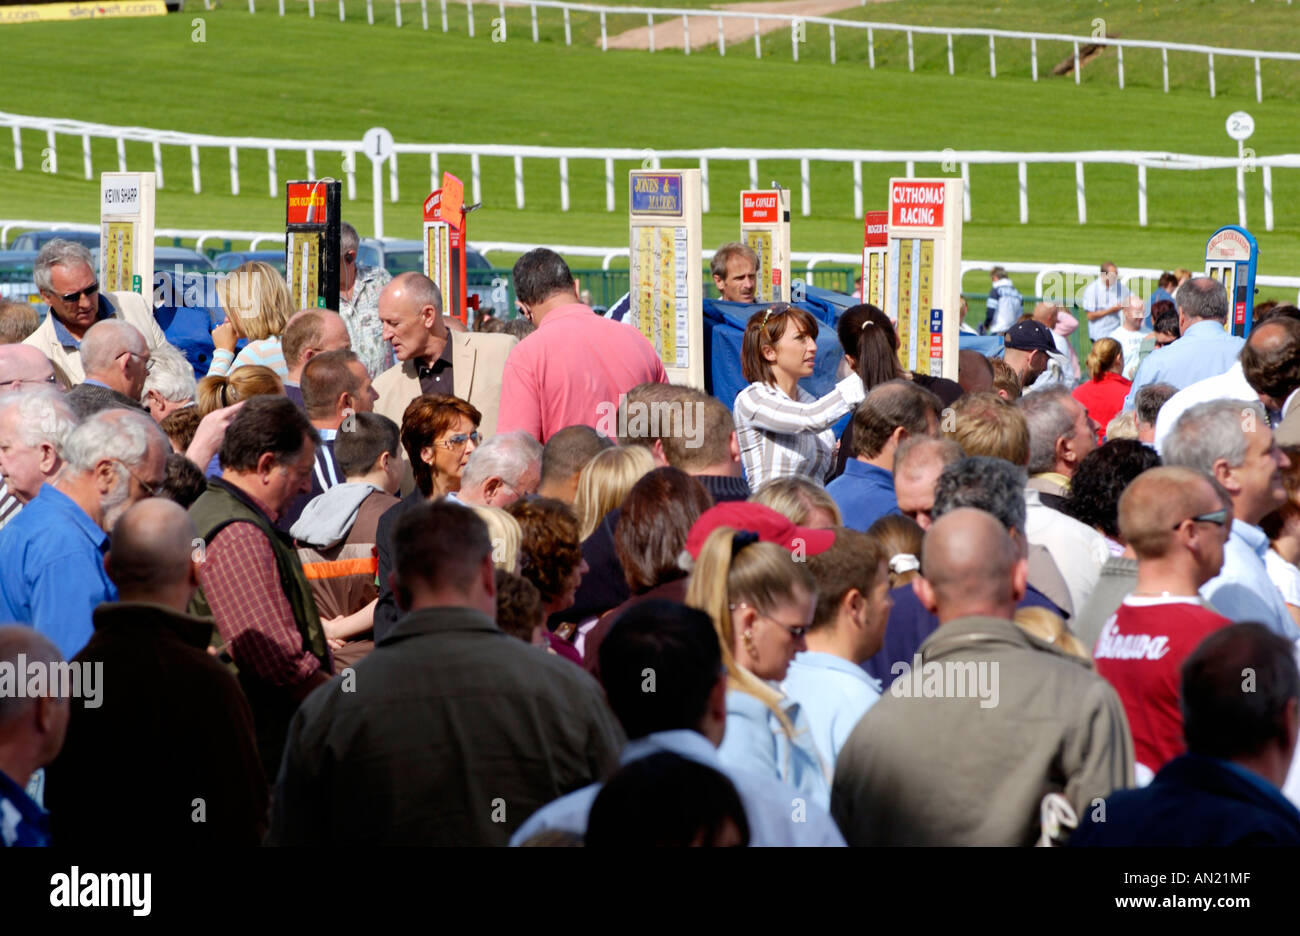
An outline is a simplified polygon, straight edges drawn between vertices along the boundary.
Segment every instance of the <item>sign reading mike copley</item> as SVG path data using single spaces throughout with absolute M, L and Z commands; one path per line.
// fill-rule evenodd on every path
M 890 190 L 890 223 L 893 227 L 939 228 L 944 226 L 945 184 L 941 181 L 892 180 Z

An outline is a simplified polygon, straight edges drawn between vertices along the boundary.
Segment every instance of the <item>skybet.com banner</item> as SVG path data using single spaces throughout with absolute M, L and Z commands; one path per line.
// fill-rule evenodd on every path
M 166 15 L 167 11 L 164 0 L 106 0 L 84 3 L 50 2 L 46 3 L 34 2 L 13 3 L 9 0 L 0 0 L 0 25 L 34 22 L 71 21 L 98 19 Z

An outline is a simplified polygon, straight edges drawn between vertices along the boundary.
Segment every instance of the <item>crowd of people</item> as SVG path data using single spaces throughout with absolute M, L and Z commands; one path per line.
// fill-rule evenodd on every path
M 356 231 L 343 225 L 340 310 L 298 309 L 275 268 L 250 262 L 226 279 L 210 365 L 199 375 L 134 293 L 101 294 L 85 248 L 57 239 L 40 250 L 34 276 L 50 314 L 0 306 L 0 761 L 0 840 L 6 845 L 147 843 L 561 845 L 1300 844 L 1300 777 L 1290 778 L 1300 722 L 1300 309 L 1262 308 L 1245 339 L 1228 332 L 1225 288 L 1213 279 L 1170 276 L 1144 305 L 1106 264 L 1083 300 L 1091 347 L 1081 367 L 1066 337 L 1081 323 L 1051 302 L 1025 312 L 1006 273 L 995 270 L 984 331 L 1003 337 L 997 357 L 962 349 L 957 381 L 904 369 L 895 324 L 874 305 L 854 305 L 830 324 L 797 303 L 755 305 L 740 346 L 746 386 L 732 401 L 669 382 L 662 361 L 638 328 L 591 312 L 561 256 L 542 247 L 522 255 L 512 271 L 520 319 L 457 322 L 428 277 L 358 268 Z M 749 247 L 729 243 L 713 259 L 713 280 L 725 302 L 753 303 L 757 259 Z M 822 327 L 833 327 L 844 356 L 836 384 L 820 398 L 807 390 Z

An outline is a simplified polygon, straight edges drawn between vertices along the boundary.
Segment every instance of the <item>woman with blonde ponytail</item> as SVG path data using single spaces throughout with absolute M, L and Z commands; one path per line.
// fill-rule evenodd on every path
M 701 548 L 687 589 L 686 604 L 708 612 L 715 624 L 728 677 L 726 732 L 718 754 L 726 766 L 779 778 L 822 808 L 829 808 L 830 782 L 823 759 L 816 748 L 800 708 L 777 688 L 796 653 L 806 649 L 804 634 L 814 618 L 817 588 L 805 564 L 796 561 L 788 550 L 771 542 L 761 542 L 755 533 L 722 525 L 710 533 Z
M 1126 397 L 1131 387 L 1131 381 L 1122 375 L 1125 363 L 1122 347 L 1115 339 L 1103 338 L 1093 344 L 1085 362 L 1090 378 L 1073 391 L 1073 397 L 1098 425 L 1098 444 L 1105 442 L 1105 430 L 1111 420 L 1121 412 Z

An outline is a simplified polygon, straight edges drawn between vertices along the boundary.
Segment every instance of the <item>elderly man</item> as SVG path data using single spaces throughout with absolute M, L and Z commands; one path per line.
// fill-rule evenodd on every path
M 499 433 L 478 446 L 471 455 L 463 472 L 459 492 L 451 497 L 470 506 L 506 507 L 523 497 L 534 495 L 540 482 L 543 448 L 535 439 L 523 432 Z
M 1294 405 L 1300 383 L 1300 321 L 1286 316 L 1277 316 L 1254 328 L 1242 349 L 1238 361 L 1225 373 L 1201 380 L 1177 392 L 1162 407 L 1155 427 L 1155 445 L 1160 450 L 1173 426 L 1186 411 L 1196 404 L 1217 399 L 1231 399 L 1262 403 L 1268 413 L 1271 427 L 1280 430 L 1286 415 L 1293 414 L 1293 422 L 1300 419 L 1300 409 Z
M 1201 594 L 1222 614 L 1236 622 L 1251 621 L 1260 622 L 1290 641 L 1300 639 L 1300 631 L 1291 617 L 1283 597 L 1269 577 L 1263 560 L 1270 542 L 1259 524 L 1262 518 L 1288 501 L 1280 470 L 1291 465 L 1287 456 L 1278 449 L 1262 405 L 1243 401 L 1219 400 L 1194 406 L 1181 416 L 1164 442 L 1164 464 L 1187 467 L 1205 473 L 1224 487 L 1232 502 L 1231 528 L 1220 573 L 1201 587 Z
M 165 477 L 168 441 L 148 415 L 114 408 L 94 415 L 69 434 L 63 448 L 67 464 L 53 482 L 42 484 L 37 494 L 0 533 L 0 619 L 28 623 L 50 638 L 68 659 L 76 655 L 92 635 L 91 614 L 99 603 L 117 598 L 116 588 L 105 573 L 102 558 L 111 526 L 136 501 L 159 494 Z
M 1119 499 L 1118 511 L 1120 531 L 1137 556 L 1137 587 L 1106 620 L 1092 653 L 1098 673 L 1115 687 L 1124 705 L 1133 736 L 1139 786 L 1144 784 L 1169 761 L 1184 752 L 1183 725 L 1178 688 L 1178 669 L 1205 636 L 1232 622 L 1213 610 L 1198 594 L 1198 589 L 1219 573 L 1232 516 L 1207 476 L 1187 468 L 1157 467 L 1144 472 L 1131 482 Z M 1158 652 L 1133 652 L 1143 647 L 1158 648 Z
M 1132 747 L 1119 698 L 1085 663 L 1053 645 L 1030 637 L 1012 622 L 1016 606 L 1025 591 L 1027 570 L 1022 551 L 996 518 L 973 508 L 959 508 L 936 520 L 925 541 L 917 593 L 941 624 L 910 661 L 899 663 L 894 684 L 858 723 L 836 763 L 831 809 L 849 845 L 1030 845 L 1040 838 L 1039 815 L 1044 794 L 1058 793 L 1080 817 L 1095 799 L 1132 783 Z
M 1071 479 L 1083 458 L 1097 447 L 1096 437 L 1097 425 L 1082 405 L 1063 387 L 1052 387 L 1020 399 L 1016 404 L 1024 415 L 1029 432 L 1030 448 L 1028 467 L 1030 478 L 1028 487 L 1039 492 L 1041 502 L 1057 510 L 1063 510 Z
M 1281 792 L 1294 756 L 1300 720 L 1300 677 L 1294 656 L 1295 646 L 1254 622 L 1220 628 L 1202 642 L 1182 665 L 1180 695 L 1187 753 L 1169 762 L 1146 789 L 1117 792 L 1107 797 L 1104 808 L 1081 813 L 1081 825 L 1070 841 L 1071 846 L 1221 846 L 1300 845 L 1300 814 Z M 1251 691 L 1244 691 L 1243 674 L 1249 674 Z
M 545 248 L 537 248 L 517 260 L 513 272 L 517 300 L 526 317 L 538 326 L 538 331 L 509 353 L 501 383 L 500 431 L 524 430 L 543 443 L 561 429 L 573 425 L 588 425 L 598 428 L 629 390 L 643 383 L 668 382 L 663 363 L 653 346 L 639 331 L 596 315 L 578 300 L 577 287 L 567 265 L 559 255 Z
M 723 244 L 715 253 L 711 261 L 710 270 L 715 285 L 723 301 L 746 303 L 754 303 L 759 259 L 757 254 L 750 246 L 736 242 Z
M 0 847 L 37 847 L 50 845 L 49 813 L 27 795 L 25 788 L 36 771 L 53 761 L 63 745 L 71 710 L 70 700 L 50 694 L 24 695 L 0 694 Z M 14 669 L 35 664 L 51 667 L 64 662 L 54 643 L 24 626 L 0 626 L 0 666 Z
M 145 411 L 140 402 L 146 377 L 152 366 L 151 354 L 138 330 L 128 323 L 115 319 L 104 319 L 87 330 L 81 344 L 81 359 L 86 379 L 72 388 L 67 395 L 69 404 L 80 419 L 107 408 L 116 407 L 139 412 Z
M 963 457 L 961 446 L 951 440 L 919 436 L 908 440 L 899 446 L 894 462 L 893 479 L 898 511 L 913 520 L 925 531 L 931 526 L 936 484 L 944 468 Z
M 829 484 L 826 489 L 838 506 L 848 528 L 864 532 L 879 518 L 899 511 L 895 493 L 893 472 L 896 452 L 902 443 L 914 437 L 937 437 L 942 403 L 933 393 L 906 380 L 891 380 L 876 386 L 856 408 L 852 420 L 854 457 L 846 461 L 845 472 Z
M 100 293 L 89 251 L 82 245 L 56 238 L 42 247 L 34 263 L 33 278 L 51 312 L 41 325 L 25 342 L 44 352 L 69 387 L 84 380 L 85 375 L 81 360 L 81 342 L 92 325 L 104 319 L 117 318 L 137 327 L 150 350 L 165 342 L 165 337 L 144 297 L 133 292 Z
M 503 845 L 530 814 L 552 799 L 603 778 L 616 766 L 622 736 L 597 683 L 578 667 L 503 634 L 496 626 L 496 592 L 491 543 L 486 525 L 472 510 L 443 501 L 418 503 L 398 519 L 393 538 L 395 566 L 391 584 L 405 615 L 356 669 L 354 680 L 339 680 L 308 698 L 295 718 L 273 799 L 269 844 L 339 844 Z
M 518 341 L 509 335 L 459 332 L 448 329 L 443 314 L 443 300 L 437 285 L 421 273 L 404 273 L 393 279 L 379 295 L 379 313 L 385 341 L 390 341 L 398 363 L 375 379 L 375 389 L 380 397 L 376 410 L 400 425 L 407 405 L 423 393 L 451 394 L 472 404 L 483 415 L 478 430 L 486 438 L 496 433 L 506 359 Z M 403 485 L 405 491 L 413 487 L 413 480 Z
M 1134 378 L 1140 362 L 1140 352 L 1144 339 L 1153 332 L 1142 327 L 1146 312 L 1141 297 L 1130 294 L 1123 303 L 1119 327 L 1108 336 L 1119 343 L 1123 357 L 1124 364 L 1122 376 L 1130 380 Z
M 1087 316 L 1090 339 L 1095 342 L 1101 338 L 1110 336 L 1120 325 L 1120 311 L 1130 292 L 1119 280 L 1117 267 L 1111 261 L 1101 264 L 1099 277 L 1087 286 L 1082 295 L 1081 306 Z
M 278 769 L 288 724 L 302 699 L 329 678 L 332 662 L 309 584 L 294 549 L 273 525 L 296 494 L 308 492 L 319 435 L 303 413 L 283 396 L 259 396 L 248 400 L 226 430 L 220 453 L 223 476 L 209 479 L 208 488 L 189 509 L 204 546 L 204 560 L 200 568 L 200 589 L 190 607 L 196 613 L 213 616 L 228 655 L 239 669 L 239 677 L 253 711 L 260 754 L 269 777 Z
M 1201 380 L 1227 372 L 1236 361 L 1245 342 L 1243 338 L 1231 335 L 1224 330 L 1229 310 L 1228 298 L 1222 283 L 1207 277 L 1187 281 L 1178 291 L 1178 307 L 1181 338 L 1150 355 L 1140 364 L 1125 402 L 1125 410 L 1133 408 L 1136 393 L 1145 385 L 1156 382 L 1166 382 L 1182 390 Z
M 235 678 L 207 650 L 212 621 L 183 613 L 198 583 L 198 564 L 193 547 L 196 531 L 184 509 L 170 500 L 155 497 L 133 506 L 115 524 L 105 565 L 118 590 L 118 600 L 100 605 L 94 612 L 94 636 L 72 662 L 102 668 L 112 681 L 99 706 L 75 706 L 61 755 L 48 769 L 46 800 L 50 807 L 55 845 L 92 846 L 108 841 L 131 841 L 146 845 L 258 845 L 266 828 L 267 784 L 257 756 L 252 715 Z M 116 763 L 129 763 L 132 770 L 105 769 Z M 195 797 L 202 801 L 201 821 L 196 820 Z
M 300 386 L 302 374 L 306 364 L 314 356 L 328 351 L 347 350 L 352 346 L 348 329 L 342 317 L 329 310 L 309 310 L 301 310 L 289 319 L 282 340 L 282 348 L 288 373 L 284 381 L 285 395 L 300 407 L 304 406 Z
M 340 224 L 340 267 L 339 314 L 346 325 L 352 348 L 357 354 L 370 377 L 376 378 L 395 363 L 392 347 L 385 341 L 379 310 L 379 300 L 382 290 L 394 277 L 383 267 L 364 267 L 358 262 L 359 237 L 355 227 L 343 220 Z
M 169 415 L 179 409 L 194 405 L 197 389 L 193 368 L 181 352 L 168 343 L 153 350 L 143 387 L 142 401 L 156 422 L 160 423 Z
M 77 420 L 63 395 L 50 390 L 31 390 L 27 392 L 0 394 L 0 492 L 0 528 L 4 527 L 22 507 L 36 497 L 44 483 L 52 483 L 64 466 L 64 447 L 68 436 L 76 426 Z
M 59 387 L 59 381 L 53 366 L 49 359 L 38 349 L 26 344 L 0 345 L 0 392 L 38 387 Z

